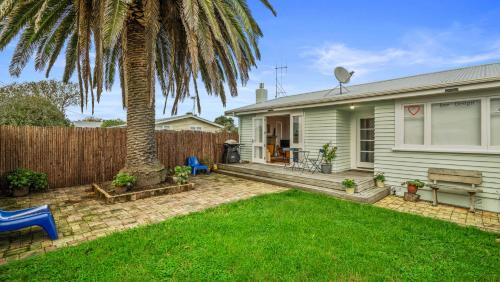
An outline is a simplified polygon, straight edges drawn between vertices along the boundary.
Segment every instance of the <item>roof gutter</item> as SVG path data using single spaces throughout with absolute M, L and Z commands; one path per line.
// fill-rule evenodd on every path
M 272 111 L 276 111 L 308 108 L 321 106 L 338 105 L 354 103 L 389 100 L 394 99 L 407 98 L 440 94 L 450 94 L 446 89 L 453 88 L 458 88 L 455 93 L 467 91 L 478 90 L 490 88 L 500 87 L 500 80 L 499 76 L 494 78 L 489 78 L 472 80 L 465 82 L 440 84 L 424 87 L 418 87 L 403 89 L 378 92 L 354 95 L 346 95 L 337 97 L 321 99 L 310 103 L 307 103 L 303 101 L 299 102 L 288 103 L 278 107 L 265 107 L 260 109 L 238 110 L 238 109 L 226 111 L 225 115 L 242 115 L 267 112 Z

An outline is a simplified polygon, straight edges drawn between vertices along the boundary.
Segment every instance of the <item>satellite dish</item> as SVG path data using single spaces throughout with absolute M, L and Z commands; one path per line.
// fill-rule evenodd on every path
M 343 67 L 336 67 L 334 71 L 335 76 L 340 83 L 349 83 L 351 77 L 354 72 L 350 72 L 346 69 Z
M 354 73 L 354 71 L 350 72 L 346 69 L 343 67 L 339 67 L 341 66 L 334 68 L 334 74 L 336 78 L 339 82 L 340 86 L 340 94 L 342 94 L 342 85 L 350 82 L 351 75 L 352 76 Z

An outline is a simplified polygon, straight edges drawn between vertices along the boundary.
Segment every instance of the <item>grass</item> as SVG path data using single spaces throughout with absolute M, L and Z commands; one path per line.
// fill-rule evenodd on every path
M 288 191 L 283 193 L 262 196 L 197 213 L 168 220 L 162 223 L 133 229 L 72 247 L 58 250 L 45 255 L 10 263 L 0 268 L 0 281 L 12 280 L 61 281 L 79 280 L 97 281 L 205 280 L 353 280 L 357 281 L 404 280 L 432 281 L 436 280 L 475 281 L 500 281 L 500 244 L 494 242 L 497 235 L 472 228 L 463 228 L 454 224 L 422 217 L 334 199 L 329 197 L 297 191 Z

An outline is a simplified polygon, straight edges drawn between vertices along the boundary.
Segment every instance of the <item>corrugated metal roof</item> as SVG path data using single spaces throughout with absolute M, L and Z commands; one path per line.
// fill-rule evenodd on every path
M 500 81 L 500 63 L 495 63 L 462 68 L 430 73 L 362 84 L 346 86 L 348 90 L 341 95 L 338 88 L 287 96 L 252 105 L 242 107 L 232 110 L 225 111 L 228 113 L 239 113 L 270 109 L 276 109 L 294 106 L 353 99 L 371 95 L 376 96 L 387 94 L 402 93 L 406 92 L 430 89 L 448 87 L 455 85 L 464 85 L 484 81 Z

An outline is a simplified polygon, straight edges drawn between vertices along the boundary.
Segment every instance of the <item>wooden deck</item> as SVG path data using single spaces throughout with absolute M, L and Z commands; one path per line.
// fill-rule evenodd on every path
M 273 184 L 282 186 L 302 189 L 317 192 L 329 194 L 333 196 L 356 201 L 372 203 L 384 197 L 389 194 L 389 188 L 378 188 L 374 187 L 373 176 L 373 172 L 353 171 L 351 170 L 338 173 L 326 174 L 318 173 L 312 173 L 309 171 L 294 170 L 278 165 L 273 165 L 250 163 L 245 164 L 221 164 L 219 171 L 222 173 L 234 176 Z M 352 195 L 345 193 L 341 183 L 346 178 L 354 179 L 357 184 L 356 192 Z

